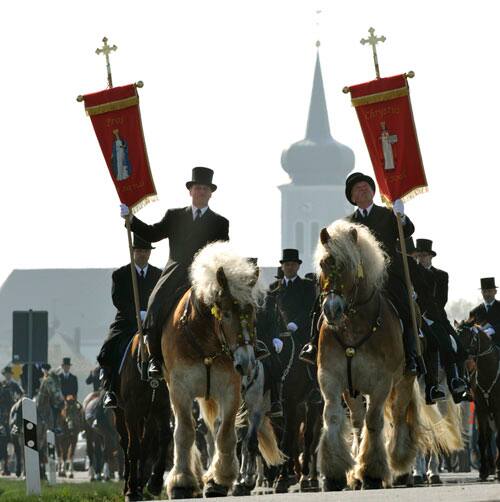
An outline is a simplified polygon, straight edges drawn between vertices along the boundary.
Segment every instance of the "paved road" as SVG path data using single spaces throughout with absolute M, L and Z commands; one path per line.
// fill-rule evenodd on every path
M 397 488 L 373 491 L 352 491 L 329 493 L 293 493 L 277 495 L 265 493 L 265 489 L 258 490 L 259 494 L 248 497 L 241 497 L 217 498 L 212 500 L 222 500 L 242 502 L 289 502 L 316 502 L 347 501 L 360 502 L 391 501 L 418 502 L 430 501 L 435 502 L 467 502 L 500 501 L 500 483 L 496 483 L 492 477 L 490 482 L 482 483 L 477 482 L 477 473 L 463 473 L 459 474 L 442 474 L 441 477 L 444 482 L 442 486 L 427 486 L 412 488 Z M 73 480 L 58 478 L 58 482 L 68 482 L 81 483 L 88 482 L 87 472 L 77 472 Z

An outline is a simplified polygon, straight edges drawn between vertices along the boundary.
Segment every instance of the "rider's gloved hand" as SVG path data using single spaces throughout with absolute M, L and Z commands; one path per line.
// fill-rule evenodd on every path
M 287 330 L 293 332 L 297 331 L 298 329 L 298 327 L 296 323 L 294 322 L 289 322 L 287 325 Z
M 283 342 L 279 338 L 275 338 L 272 340 L 275 351 L 279 354 L 281 351 L 283 347 Z
M 120 204 L 120 215 L 122 218 L 126 218 L 130 213 L 129 207 L 128 206 L 124 204 Z
M 404 211 L 404 206 L 403 202 L 399 199 L 396 199 L 393 203 L 393 210 L 395 215 L 399 214 L 401 217 L 401 221 L 404 225 L 406 221 L 406 219 Z

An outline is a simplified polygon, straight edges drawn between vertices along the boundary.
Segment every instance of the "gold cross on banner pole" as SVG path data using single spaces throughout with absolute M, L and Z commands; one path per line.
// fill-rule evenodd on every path
M 108 82 L 108 88 L 113 88 L 111 69 L 109 55 L 113 51 L 117 51 L 117 45 L 110 46 L 107 44 L 108 40 L 106 36 L 102 40 L 104 44 L 102 48 L 97 48 L 95 51 L 97 55 L 104 54 L 106 59 L 107 76 Z
M 366 39 L 361 39 L 360 44 L 364 45 L 368 43 L 372 46 L 373 56 L 376 74 L 376 78 L 380 80 L 380 73 L 376 48 L 377 42 L 385 42 L 386 38 L 385 36 L 378 37 L 374 35 L 375 29 L 372 27 L 369 28 L 370 37 Z

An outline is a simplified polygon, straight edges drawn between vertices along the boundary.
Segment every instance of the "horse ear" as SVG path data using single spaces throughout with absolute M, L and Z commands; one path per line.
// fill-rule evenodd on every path
M 350 236 L 355 244 L 356 243 L 357 243 L 358 238 L 358 234 L 356 228 L 352 227 L 349 231 Z
M 326 228 L 322 228 L 321 232 L 320 233 L 320 238 L 321 242 L 325 247 L 328 245 L 331 240 L 331 238 Z
M 227 278 L 223 269 L 223 267 L 219 267 L 216 273 L 216 275 L 217 281 L 222 290 L 223 294 L 227 292 L 228 292 L 229 288 L 228 287 L 228 283 Z
M 457 328 L 459 327 L 459 323 L 455 320 L 454 321 L 454 327 Z

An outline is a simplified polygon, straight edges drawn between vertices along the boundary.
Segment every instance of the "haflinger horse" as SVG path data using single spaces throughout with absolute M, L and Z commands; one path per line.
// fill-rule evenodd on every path
M 464 321 L 455 325 L 462 345 L 473 362 L 474 372 L 471 383 L 476 409 L 479 436 L 478 441 L 480 456 L 479 476 L 481 481 L 486 481 L 489 475 L 496 475 L 496 479 L 500 481 L 500 349 L 489 336 L 485 333 L 480 325 L 476 325 L 470 321 Z M 492 451 L 492 436 L 495 431 L 497 452 Z
M 405 362 L 401 323 L 395 311 L 382 293 L 388 260 L 379 243 L 366 227 L 339 220 L 322 230 L 315 256 L 315 261 L 320 277 L 323 318 L 320 331 L 318 361 L 318 377 L 321 391 L 325 402 L 323 416 L 323 430 L 319 448 L 320 471 L 324 477 L 324 491 L 343 490 L 347 485 L 347 476 L 362 483 L 364 489 L 382 488 L 391 484 L 393 474 L 409 472 L 419 448 L 423 448 L 426 436 L 420 420 L 421 409 L 418 386 L 414 376 L 404 375 Z M 349 450 L 346 435 L 346 414 L 341 403 L 343 395 L 351 411 L 351 421 L 355 429 L 362 426 L 357 456 L 355 461 Z M 360 397 L 354 398 L 359 393 L 367 397 L 366 414 Z M 387 413 L 391 429 L 384 432 L 384 417 Z
M 56 446 L 58 461 L 58 476 L 65 477 L 74 478 L 73 458 L 75 453 L 79 433 L 83 430 L 84 426 L 82 410 L 81 404 L 77 401 L 75 396 L 71 395 L 67 395 L 64 399 L 64 405 L 58 417 L 58 424 L 61 430 L 60 434 L 56 435 Z
M 34 399 L 36 404 L 37 420 L 37 445 L 39 453 L 40 465 L 40 471 L 42 479 L 46 478 L 45 467 L 48 460 L 47 437 L 47 430 L 54 427 L 56 420 L 54 414 L 54 410 L 61 409 L 64 403 L 59 376 L 54 371 L 50 371 L 41 379 L 41 383 L 37 394 Z M 24 451 L 24 441 L 22 411 L 22 398 L 11 408 L 9 424 L 11 428 L 11 434 L 17 437 L 22 450 Z M 20 457 L 17 461 L 21 461 Z
M 167 492 L 170 498 L 188 498 L 200 495 L 205 482 L 205 497 L 225 496 L 238 475 L 238 461 L 236 455 L 235 419 L 240 405 L 241 376 L 250 374 L 256 363 L 254 351 L 255 335 L 255 310 L 264 289 L 258 281 L 258 269 L 248 261 L 232 252 L 229 243 L 215 242 L 208 245 L 198 252 L 191 266 L 190 273 L 192 287 L 185 293 L 168 319 L 162 331 L 162 350 L 164 361 L 164 374 L 170 393 L 170 397 L 175 419 L 174 444 L 174 466 L 167 477 Z M 198 453 L 194 446 L 195 430 L 192 412 L 192 402 L 197 398 L 204 418 L 215 437 L 215 451 L 208 470 L 203 478 Z M 220 424 L 216 431 L 214 426 L 216 419 Z

